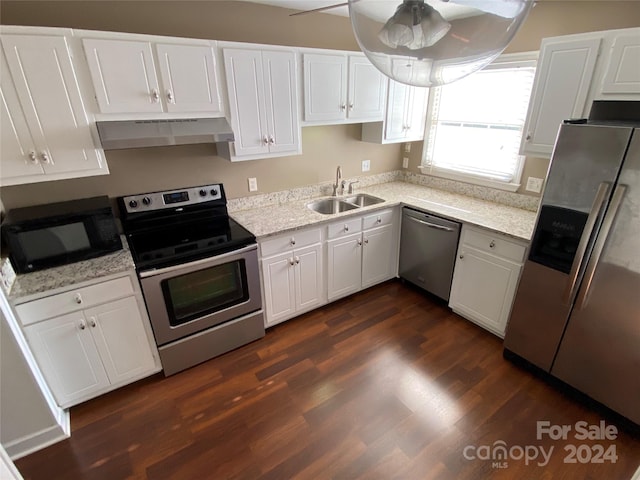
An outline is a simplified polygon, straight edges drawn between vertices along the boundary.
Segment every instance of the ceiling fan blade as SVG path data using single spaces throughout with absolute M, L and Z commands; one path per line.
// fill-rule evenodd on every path
M 303 15 L 316 12 L 319 12 L 339 7 L 346 6 L 348 5 L 348 1 L 343 3 L 326 6 L 304 11 L 302 11 L 290 14 L 289 16 L 296 16 Z

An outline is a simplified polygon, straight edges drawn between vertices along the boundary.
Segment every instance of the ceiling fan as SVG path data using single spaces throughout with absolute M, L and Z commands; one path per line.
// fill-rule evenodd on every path
M 293 13 L 292 17 L 348 6 L 349 14 L 356 39 L 362 50 L 374 65 L 383 73 L 393 79 L 406 84 L 430 87 L 453 82 L 487 65 L 504 50 L 522 24 L 533 4 L 533 0 L 350 0 L 344 2 Z

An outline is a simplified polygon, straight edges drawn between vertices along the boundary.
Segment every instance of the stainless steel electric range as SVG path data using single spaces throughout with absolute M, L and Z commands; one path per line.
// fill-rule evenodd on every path
M 216 184 L 119 197 L 118 202 L 122 223 L 135 263 L 166 377 L 262 337 L 265 333 L 258 265 L 256 240 L 252 234 L 228 216 L 225 193 L 222 184 Z

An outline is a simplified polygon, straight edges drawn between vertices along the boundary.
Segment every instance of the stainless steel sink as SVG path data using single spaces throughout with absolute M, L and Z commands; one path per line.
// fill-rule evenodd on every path
M 323 214 L 334 214 L 355 209 L 357 209 L 358 205 L 346 202 L 340 199 L 334 198 L 327 198 L 314 201 L 306 205 L 308 208 L 318 213 Z
M 356 205 L 359 207 L 364 207 L 374 205 L 385 201 L 380 198 L 370 195 L 361 193 L 354 195 L 345 197 L 341 200 Z

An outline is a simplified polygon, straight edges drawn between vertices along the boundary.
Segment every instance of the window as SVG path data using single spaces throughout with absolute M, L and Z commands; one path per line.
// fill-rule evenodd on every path
M 426 141 L 424 145 L 422 171 L 429 174 L 514 191 L 518 188 L 523 161 L 519 149 L 535 73 L 535 62 L 530 54 L 526 54 L 527 60 L 521 55 L 504 55 L 484 69 L 449 85 L 433 89 L 427 121 Z

